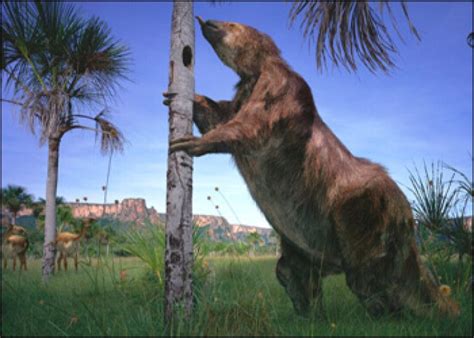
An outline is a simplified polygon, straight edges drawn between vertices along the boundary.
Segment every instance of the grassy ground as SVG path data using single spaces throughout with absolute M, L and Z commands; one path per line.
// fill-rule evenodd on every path
M 205 286 L 198 289 L 196 313 L 192 322 L 174 324 L 172 335 L 234 335 L 296 335 L 314 336 L 372 335 L 417 336 L 429 335 L 444 336 L 472 336 L 472 293 L 464 289 L 453 290 L 455 299 L 462 304 L 462 316 L 456 320 L 417 318 L 405 314 L 400 318 L 387 317 L 376 319 L 369 317 L 345 284 L 344 276 L 340 275 L 325 279 L 324 290 L 325 318 L 315 316 L 311 319 L 300 318 L 294 313 L 289 299 L 278 283 L 274 275 L 276 260 L 273 256 L 248 259 L 213 258 L 208 260 L 211 272 Z M 29 261 L 29 271 L 20 273 L 7 270 L 2 273 L 2 335 L 45 335 L 49 336 L 106 335 L 122 336 L 127 335 L 164 335 L 162 299 L 162 291 L 156 287 L 156 279 L 146 272 L 146 268 L 138 259 L 132 258 L 95 261 L 89 264 L 83 262 L 78 273 L 73 271 L 61 272 L 53 278 L 48 286 L 42 285 L 40 273 L 41 267 L 40 261 Z

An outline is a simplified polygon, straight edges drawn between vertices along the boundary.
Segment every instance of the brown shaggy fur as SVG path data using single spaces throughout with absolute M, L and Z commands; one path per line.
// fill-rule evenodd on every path
M 367 160 L 353 156 L 322 120 L 316 109 L 310 88 L 301 76 L 294 72 L 281 57 L 278 49 L 268 36 L 242 24 L 213 21 L 204 21 L 199 18 L 203 33 L 223 62 L 241 77 L 233 100 L 215 102 L 208 98 L 196 95 L 193 120 L 203 134 L 202 138 L 188 137 L 173 141 L 169 151 L 183 150 L 194 157 L 210 153 L 228 153 L 232 154 L 252 196 L 270 223 L 282 238 L 282 255 L 276 269 L 278 279 L 286 289 L 297 311 L 306 315 L 314 304 L 321 303 L 321 277 L 344 270 L 348 285 L 373 315 L 397 311 L 406 307 L 419 314 L 427 314 L 432 306 L 443 315 L 459 315 L 459 306 L 441 293 L 433 276 L 422 266 L 415 243 L 414 222 L 410 206 L 402 192 L 382 167 Z

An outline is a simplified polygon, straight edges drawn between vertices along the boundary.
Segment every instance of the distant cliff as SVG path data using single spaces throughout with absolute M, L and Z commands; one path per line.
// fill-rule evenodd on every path
M 89 217 L 101 218 L 102 217 L 111 217 L 123 222 L 143 224 L 148 220 L 153 223 L 157 223 L 161 221 L 161 219 L 157 211 L 153 208 L 147 208 L 145 200 L 141 198 L 127 198 L 118 203 L 110 204 L 76 203 L 66 203 L 72 208 L 73 216 L 78 218 Z
M 272 229 L 268 228 L 264 228 L 239 224 L 231 224 L 223 217 L 207 215 L 194 215 L 193 220 L 197 227 L 204 228 L 211 239 L 218 241 L 244 241 L 249 233 L 255 232 L 259 233 L 265 243 L 272 243 L 277 239 L 272 236 Z
M 124 223 L 142 225 L 148 221 L 152 223 L 160 223 L 164 224 L 166 217 L 165 213 L 158 213 L 153 207 L 147 208 L 145 199 L 139 198 L 126 198 L 120 202 L 111 204 L 83 203 L 65 203 L 70 206 L 74 217 L 79 218 L 92 217 L 96 218 L 109 217 Z M 237 224 L 231 224 L 223 217 L 208 215 L 194 215 L 193 220 L 196 225 L 204 230 L 211 239 L 217 241 L 226 241 L 245 240 L 248 234 L 252 232 L 256 232 L 260 234 L 264 243 L 270 243 L 276 241 L 271 235 L 273 229 Z M 18 216 L 30 216 L 32 213 L 32 209 L 23 209 Z

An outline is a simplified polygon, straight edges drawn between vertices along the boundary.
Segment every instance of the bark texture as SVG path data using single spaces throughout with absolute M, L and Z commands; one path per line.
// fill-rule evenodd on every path
M 56 200 L 58 177 L 58 169 L 60 138 L 50 138 L 48 142 L 48 163 L 47 178 L 46 195 L 45 218 L 45 224 L 44 233 L 45 237 L 43 251 L 43 264 L 42 269 L 43 279 L 46 283 L 50 276 L 54 271 L 54 266 L 56 249 L 54 243 L 56 236 Z
M 192 275 L 193 255 L 192 232 L 192 157 L 181 151 L 169 154 L 168 160 L 167 183 L 166 249 L 165 256 L 165 321 L 170 322 L 179 309 L 184 311 L 186 317 L 190 316 L 192 309 Z M 169 114 L 169 142 L 179 138 L 192 136 L 192 121 L 194 90 L 194 30 L 193 3 L 175 1 L 173 9 L 168 93 L 177 93 L 170 105 Z

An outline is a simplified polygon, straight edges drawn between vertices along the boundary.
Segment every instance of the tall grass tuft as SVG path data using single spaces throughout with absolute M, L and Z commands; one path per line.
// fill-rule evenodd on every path
M 125 243 L 122 244 L 122 249 L 126 252 L 133 256 L 136 256 L 146 264 L 154 274 L 161 286 L 163 285 L 164 281 L 163 277 L 164 267 L 165 239 L 165 233 L 162 227 L 148 223 L 144 229 L 137 230 L 133 229 L 130 230 L 124 234 L 125 238 Z
M 409 171 L 409 179 L 412 186 L 407 188 L 412 192 L 416 199 L 412 206 L 417 220 L 428 228 L 433 230 L 442 227 L 445 223 L 454 204 L 456 199 L 456 190 L 452 188 L 454 173 L 448 181 L 444 181 L 440 161 L 436 165 L 432 162 L 431 167 L 431 172 L 429 172 L 426 163 L 424 163 L 424 176 L 423 178 L 415 165 L 415 172 Z
M 131 229 L 124 234 L 125 240 L 122 245 L 122 250 L 133 256 L 137 257 L 145 263 L 153 273 L 161 288 L 164 284 L 165 241 L 165 235 L 164 226 L 155 224 L 147 223 L 143 229 Z M 203 236 L 198 227 L 193 225 L 193 243 L 194 251 L 193 280 L 195 289 L 199 289 L 203 284 L 208 274 L 208 268 L 205 259 L 205 252 L 202 248 L 203 244 Z
M 440 161 L 436 165 L 431 163 L 431 171 L 428 170 L 426 163 L 424 163 L 424 175 L 421 175 L 416 166 L 414 172 L 409 171 L 409 178 L 413 186 L 408 188 L 416 196 L 413 205 L 415 216 L 418 221 L 417 233 L 421 251 L 427 260 L 428 265 L 443 279 L 443 283 L 447 283 L 459 288 L 467 287 L 470 283 L 472 272 L 472 231 L 467 228 L 466 208 L 471 200 L 472 184 L 466 175 L 446 165 L 442 167 Z M 448 264 L 452 259 L 453 254 L 457 254 L 457 266 L 456 271 L 443 271 L 443 267 L 452 266 Z M 451 170 L 452 173 L 446 181 L 443 176 L 443 167 Z M 466 266 L 462 259 L 466 254 L 470 259 Z M 455 175 L 461 175 L 461 180 L 455 179 Z

